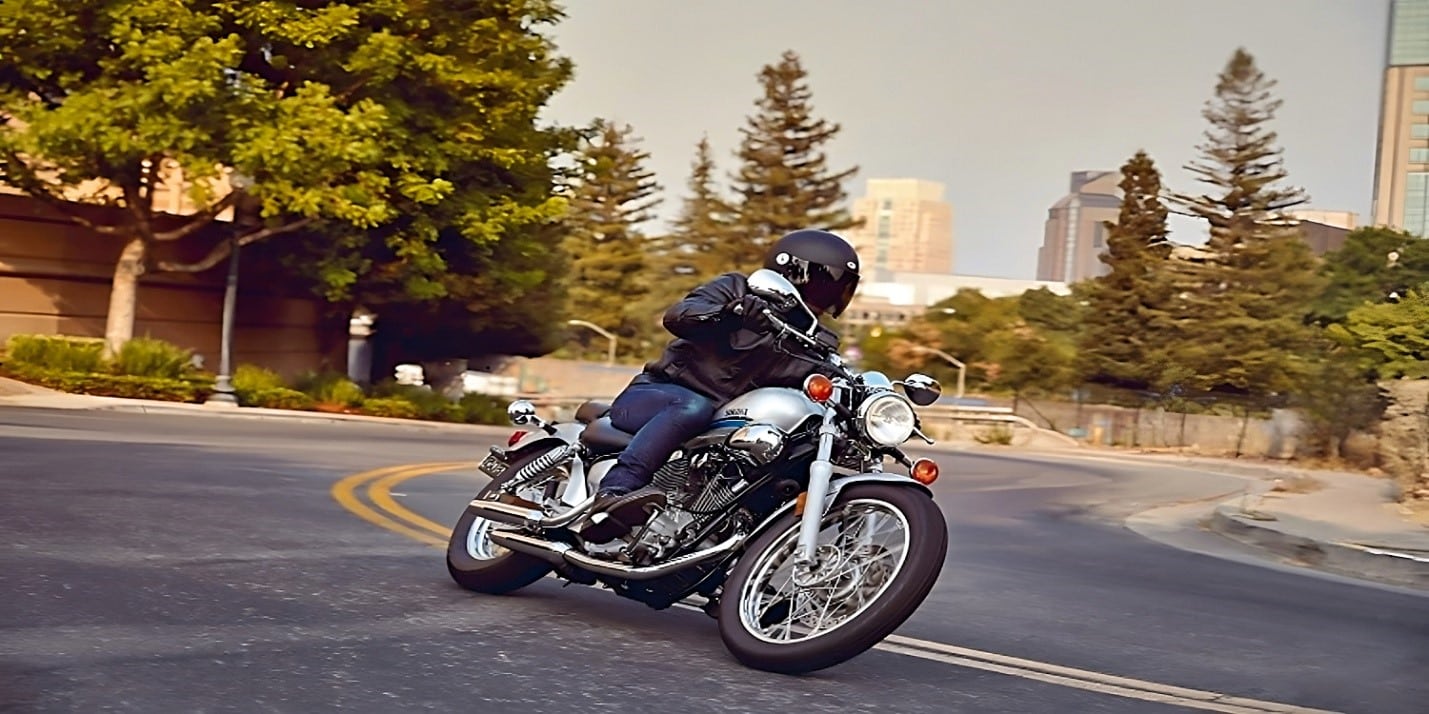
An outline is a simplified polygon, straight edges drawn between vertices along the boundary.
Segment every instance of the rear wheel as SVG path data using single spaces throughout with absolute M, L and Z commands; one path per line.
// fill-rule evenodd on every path
M 940 575 L 947 549 L 947 525 L 939 508 L 928 495 L 912 487 L 883 484 L 855 484 L 844 490 L 824 519 L 818 541 L 820 567 L 807 573 L 795 568 L 800 518 L 789 512 L 749 546 L 724 585 L 718 618 L 721 637 L 732 654 L 745 665 L 762 670 L 793 674 L 818 670 L 844 662 L 871 648 L 903 623 L 919 607 Z
M 501 526 L 485 518 L 476 516 L 469 505 L 453 529 L 447 552 L 447 568 L 454 581 L 467 590 L 490 594 L 505 594 L 532 584 L 553 570 L 547 562 L 526 554 L 514 552 L 492 542 L 489 535 L 493 529 Z M 491 480 L 475 497 L 481 500 L 496 500 L 538 508 L 538 504 L 520 496 L 540 498 L 538 494 L 502 494 L 499 490 L 500 486 L 510 480 L 520 469 L 549 451 L 538 449 L 533 452 L 517 458 L 499 475 Z

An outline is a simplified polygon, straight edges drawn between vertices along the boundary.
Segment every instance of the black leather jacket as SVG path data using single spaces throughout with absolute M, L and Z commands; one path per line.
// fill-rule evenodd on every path
M 748 294 L 747 277 L 738 273 L 726 273 L 698 287 L 664 313 L 663 324 L 676 338 L 668 345 L 660 358 L 646 365 L 645 372 L 655 380 L 679 384 L 713 399 L 720 405 L 757 387 L 800 387 L 808 375 L 819 371 L 833 377 L 837 371 L 796 359 L 775 349 L 775 336 L 744 328 L 745 318 L 730 312 L 731 304 Z M 838 337 L 824 327 L 824 341 L 836 345 Z M 796 343 L 786 338 L 786 344 L 798 351 Z

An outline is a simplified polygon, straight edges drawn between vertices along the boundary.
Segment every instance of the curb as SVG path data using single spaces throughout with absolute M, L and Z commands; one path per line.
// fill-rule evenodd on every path
M 255 408 L 251 407 L 206 407 L 199 405 L 185 407 L 161 404 L 135 403 L 112 403 L 89 407 L 90 411 L 188 416 L 196 415 L 264 421 L 283 421 L 313 424 L 329 424 L 352 423 L 445 431 L 490 435 L 499 433 L 506 436 L 514 427 L 494 425 L 465 424 L 372 416 Z
M 1262 521 L 1239 515 L 1239 507 L 1223 503 L 1213 509 L 1206 523 L 1209 530 L 1284 557 L 1298 564 L 1335 573 L 1391 584 L 1429 590 L 1429 554 L 1419 555 L 1394 551 L 1388 548 L 1375 548 L 1344 543 L 1321 541 L 1285 532 L 1268 524 L 1276 521 Z

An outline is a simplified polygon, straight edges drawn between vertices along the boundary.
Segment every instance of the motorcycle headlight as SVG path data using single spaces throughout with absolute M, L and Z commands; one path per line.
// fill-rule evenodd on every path
M 902 444 L 911 437 L 915 427 L 915 414 L 913 408 L 904 398 L 892 393 L 886 393 L 868 400 L 861 406 L 859 416 L 863 430 L 870 439 L 881 446 L 896 446 Z

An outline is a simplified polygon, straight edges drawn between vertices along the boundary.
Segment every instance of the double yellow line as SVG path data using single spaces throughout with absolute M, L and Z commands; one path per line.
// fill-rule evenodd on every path
M 393 488 L 409 480 L 422 476 L 476 467 L 476 462 L 435 462 L 385 467 L 348 476 L 337 482 L 331 489 L 331 497 L 345 509 L 368 522 L 418 541 L 445 549 L 452 529 L 427 519 L 398 503 L 391 494 Z M 365 489 L 366 500 L 359 495 L 359 491 Z

